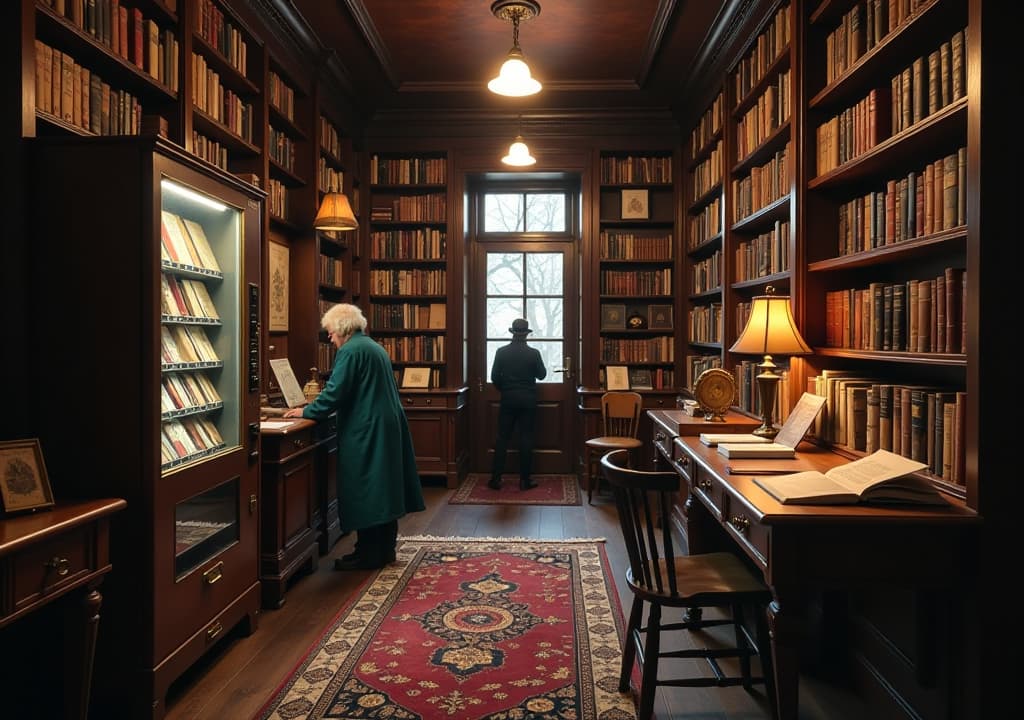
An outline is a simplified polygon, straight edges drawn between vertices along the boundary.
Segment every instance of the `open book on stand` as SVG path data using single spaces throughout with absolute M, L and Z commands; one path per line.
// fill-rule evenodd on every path
M 753 482 L 784 504 L 842 505 L 873 502 L 939 505 L 948 503 L 928 480 L 911 474 L 925 468 L 927 464 L 911 460 L 886 450 L 879 451 L 855 461 L 834 467 L 824 473 L 815 470 L 765 478 L 755 477 Z
M 719 454 L 731 458 L 794 458 L 797 447 L 825 402 L 824 397 L 804 392 L 772 442 L 760 436 L 752 434 L 701 434 L 700 439 L 705 445 L 717 446 Z

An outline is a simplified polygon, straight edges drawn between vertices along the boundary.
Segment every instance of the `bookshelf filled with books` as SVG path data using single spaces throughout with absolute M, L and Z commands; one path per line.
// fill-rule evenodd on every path
M 105 584 L 105 631 L 99 641 L 95 695 L 100 706 L 111 701 L 140 717 L 160 714 L 169 683 L 210 648 L 207 639 L 238 626 L 254 630 L 258 611 L 257 539 L 260 289 L 261 191 L 188 155 L 176 146 L 153 136 L 138 138 L 46 138 L 35 141 L 33 229 L 40 252 L 33 261 L 37 306 L 50 318 L 67 314 L 69 301 L 78 315 L 102 324 L 115 317 L 116 332 L 103 332 L 104 352 L 80 354 L 72 364 L 54 346 L 48 327 L 35 337 L 41 377 L 63 377 L 38 389 L 39 408 L 67 403 L 67 387 L 109 386 L 109 399 L 90 406 L 89 419 L 70 433 L 60 414 L 39 413 L 39 434 L 65 450 L 52 466 L 64 479 L 62 491 L 84 497 L 124 497 L 130 505 L 111 531 L 111 561 L 133 570 Z M 81 267 L 82 244 L 89 247 L 94 271 Z M 68 196 L 58 207 L 46 200 L 55 193 Z M 61 277 L 61 293 L 52 293 L 53 277 Z M 82 466 L 104 468 L 100 473 L 79 473 Z
M 969 1 L 944 0 L 880 10 L 871 3 L 823 5 L 808 12 L 805 84 L 807 137 L 805 211 L 817 230 L 806 238 L 807 273 L 805 298 L 808 340 L 817 347 L 808 378 L 828 397 L 819 437 L 838 449 L 857 454 L 881 448 L 927 464 L 923 474 L 954 497 L 967 497 L 966 456 L 969 440 L 966 429 L 968 318 L 967 288 L 970 284 L 967 167 L 969 98 L 966 54 Z
M 447 158 L 444 153 L 404 154 L 375 154 L 369 159 L 370 209 L 367 251 L 368 261 L 367 276 L 368 322 L 375 339 L 389 351 L 400 386 L 407 367 L 428 368 L 428 388 L 447 388 L 446 366 L 448 277 Z
M 638 390 L 670 390 L 676 387 L 676 319 L 678 310 L 674 292 L 678 260 L 675 187 L 673 181 L 674 151 L 664 150 L 639 152 L 606 150 L 599 154 L 599 204 L 598 292 L 600 298 L 598 371 L 602 386 L 606 386 L 605 367 L 625 365 Z

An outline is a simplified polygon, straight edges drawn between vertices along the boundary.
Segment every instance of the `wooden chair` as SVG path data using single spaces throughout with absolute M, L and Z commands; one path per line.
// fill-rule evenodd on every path
M 599 486 L 601 477 L 600 464 L 601 456 L 612 450 L 627 449 L 632 460 L 632 452 L 642 446 L 639 436 L 639 422 L 642 409 L 642 397 L 639 393 L 626 391 L 611 391 L 603 394 L 601 401 L 601 435 L 587 440 L 585 444 L 587 449 L 587 499 L 590 504 L 595 486 Z
M 633 593 L 618 688 L 621 693 L 629 690 L 634 661 L 639 660 L 641 675 L 638 720 L 648 720 L 652 715 L 656 687 L 724 687 L 741 685 L 749 691 L 755 683 L 764 683 L 773 718 L 777 717 L 766 609 L 773 596 L 761 579 L 729 551 L 677 556 L 673 543 L 669 510 L 679 486 L 679 475 L 673 471 L 644 471 L 629 469 L 626 450 L 609 451 L 601 460 L 602 472 L 613 490 L 629 562 L 625 580 Z M 711 674 L 661 678 L 658 674 L 661 658 L 705 658 L 710 665 Z M 682 641 L 688 649 L 662 650 L 663 634 L 684 630 L 690 635 Z M 744 623 L 744 608 L 756 608 L 756 644 Z M 684 608 L 682 622 L 662 623 L 662 608 Z M 732 625 L 734 641 L 719 633 L 714 637 L 701 633 L 705 628 Z M 752 675 L 751 659 L 760 650 L 761 676 Z M 718 661 L 734 657 L 739 663 L 731 674 Z M 720 607 L 724 617 L 707 618 L 702 609 Z M 643 623 L 645 603 L 649 610 L 646 627 Z M 713 640 L 705 647 L 701 641 Z

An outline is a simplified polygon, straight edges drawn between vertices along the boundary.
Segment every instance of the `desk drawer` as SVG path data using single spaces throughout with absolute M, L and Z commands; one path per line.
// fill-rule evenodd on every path
M 407 394 L 402 396 L 402 406 L 409 407 L 443 408 L 447 406 L 444 397 L 435 398 L 427 394 Z
M 276 436 L 271 440 L 264 437 L 263 444 L 264 462 L 283 462 L 315 445 L 313 433 L 313 428 L 307 428 L 292 433 Z
M 719 522 L 726 518 L 729 508 L 729 497 L 720 481 L 694 462 L 694 470 L 691 485 L 692 490 L 697 494 L 704 504 Z
M 81 578 L 95 571 L 94 539 L 92 528 L 79 528 L 49 539 L 26 549 L 13 557 L 13 604 L 15 609 L 21 608 L 74 583 Z
M 757 562 L 761 568 L 766 568 L 770 541 L 770 528 L 754 520 L 743 504 L 726 495 L 725 499 L 726 505 L 723 525 L 727 531 L 743 548 L 747 555 Z

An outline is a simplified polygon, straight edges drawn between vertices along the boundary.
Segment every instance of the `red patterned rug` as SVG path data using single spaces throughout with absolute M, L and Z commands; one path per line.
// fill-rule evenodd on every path
M 525 491 L 520 491 L 518 475 L 510 474 L 503 476 L 502 489 L 492 490 L 487 483 L 490 478 L 489 474 L 469 473 L 460 486 L 449 498 L 449 504 L 509 504 L 532 505 L 582 505 L 582 496 L 577 477 L 573 475 L 536 475 L 532 478 L 538 483 L 538 487 Z
M 617 693 L 623 621 L 602 540 L 548 540 L 420 537 L 400 538 L 397 561 L 377 573 L 352 599 L 257 715 L 260 720 L 364 719 L 527 720 L 636 720 L 633 695 Z

